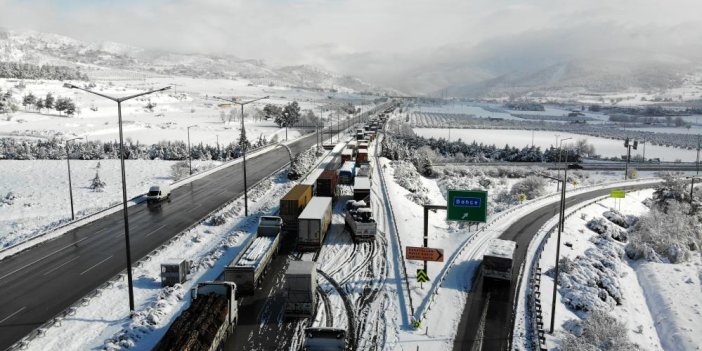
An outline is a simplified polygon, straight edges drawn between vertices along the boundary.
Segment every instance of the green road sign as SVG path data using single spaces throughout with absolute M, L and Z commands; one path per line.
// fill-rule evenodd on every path
M 612 190 L 610 194 L 610 197 L 613 198 L 625 198 L 625 191 L 623 190 Z
M 424 270 L 425 269 L 417 269 L 417 281 L 421 283 L 427 282 L 430 280 L 427 274 Z
M 478 222 L 482 223 L 486 222 L 487 212 L 487 191 L 473 190 L 469 191 L 459 190 L 448 190 L 447 211 L 447 220 L 458 221 Z

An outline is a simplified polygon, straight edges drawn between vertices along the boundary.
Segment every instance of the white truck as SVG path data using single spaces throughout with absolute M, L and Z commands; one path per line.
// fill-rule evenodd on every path
M 221 345 L 232 333 L 237 324 L 238 318 L 238 305 L 236 299 L 236 285 L 229 282 L 203 282 L 192 289 L 192 301 L 189 307 L 178 316 L 157 345 L 153 350 L 160 351 L 203 350 L 212 351 L 220 349 Z
M 332 197 L 318 197 L 316 196 L 312 198 L 298 218 L 298 226 L 297 249 L 302 250 L 311 249 L 315 250 L 321 247 L 325 236 L 331 223 L 332 215 Z
M 159 185 L 155 185 L 150 187 L 148 193 L 146 194 L 146 198 L 147 204 L 157 203 L 164 200 L 170 200 L 170 196 L 171 192 L 170 186 L 166 184 Z
M 361 241 L 374 240 L 377 233 L 377 224 L 373 217 L 372 211 L 369 205 L 370 197 L 367 197 L 363 200 L 357 201 L 353 200 L 349 200 L 346 205 L 345 222 L 355 241 Z
M 507 240 L 497 239 L 493 239 L 488 242 L 488 247 L 485 252 L 483 257 L 482 266 L 483 277 L 510 281 L 512 276 L 512 272 L 514 255 L 517 246 L 516 242 Z
M 311 327 L 305 329 L 304 336 L 304 341 L 302 347 L 302 351 L 342 351 L 346 349 L 346 330 L 341 328 L 321 327 Z
M 255 290 L 261 283 L 261 279 L 264 275 L 270 263 L 277 253 L 280 244 L 283 221 L 280 217 L 274 216 L 262 216 L 259 221 L 256 238 L 252 240 L 248 247 L 233 260 L 224 270 L 224 280 L 235 283 L 240 295 L 244 295 L 253 294 Z
M 313 318 L 315 313 L 317 300 L 317 294 L 316 263 L 311 261 L 291 261 L 285 274 L 285 284 L 283 292 L 285 300 L 284 309 L 284 316 L 287 318 L 293 317 L 304 318 Z

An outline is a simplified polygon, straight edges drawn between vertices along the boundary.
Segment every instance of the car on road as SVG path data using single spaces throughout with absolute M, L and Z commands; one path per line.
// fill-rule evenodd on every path
M 576 163 L 570 163 L 572 164 L 568 164 L 567 167 L 568 169 L 572 169 L 581 170 L 585 168 L 581 165 Z
M 159 202 L 165 200 L 170 200 L 170 196 L 171 192 L 169 185 L 155 185 L 150 187 L 148 192 L 146 196 L 146 201 L 150 204 Z

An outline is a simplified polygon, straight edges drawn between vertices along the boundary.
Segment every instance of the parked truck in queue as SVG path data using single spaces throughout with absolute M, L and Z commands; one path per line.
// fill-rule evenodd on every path
M 291 261 L 285 273 L 285 282 L 283 292 L 285 301 L 284 308 L 284 317 L 289 318 L 313 318 L 315 314 L 317 299 L 317 294 L 316 263 L 308 261 Z
M 245 295 L 253 294 L 260 283 L 270 263 L 277 253 L 280 243 L 282 226 L 283 222 L 282 218 L 275 216 L 262 216 L 259 220 L 256 237 L 250 243 L 247 248 L 240 253 L 224 270 L 224 280 L 235 283 L 240 296 Z
M 312 249 L 317 249 L 321 246 L 327 231 L 331 223 L 332 213 L 332 197 L 313 197 L 298 218 L 298 227 L 297 246 L 299 250 Z
M 238 318 L 238 306 L 236 298 L 236 284 L 229 282 L 205 282 L 197 284 L 192 290 L 191 297 L 192 301 L 189 307 L 176 318 L 154 349 L 156 351 L 205 350 L 210 351 L 219 350 L 226 339 L 231 335 L 237 324 Z
M 283 229 L 288 232 L 294 233 L 297 232 L 298 227 L 297 222 L 298 216 L 301 214 L 305 207 L 312 197 L 312 186 L 308 185 L 302 185 L 298 184 L 293 187 L 280 201 L 279 215 L 283 219 L 284 225 Z

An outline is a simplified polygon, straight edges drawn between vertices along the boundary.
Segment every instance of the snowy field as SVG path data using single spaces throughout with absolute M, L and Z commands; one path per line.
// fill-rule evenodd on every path
M 5 198 L 9 192 L 13 194 L 14 200 L 0 202 L 0 248 L 13 245 L 18 243 L 71 220 L 67 164 L 65 160 L 25 160 L 19 161 L 5 160 L 0 162 L 3 176 L 0 185 L 0 198 Z M 74 210 L 77 219 L 122 202 L 121 170 L 119 160 L 103 160 L 99 161 L 71 160 L 71 170 Z M 172 183 L 171 167 L 176 161 L 125 160 L 126 178 L 128 199 L 146 192 L 151 184 Z M 100 178 L 106 185 L 103 192 L 94 192 L 89 186 L 98 171 Z M 212 161 L 194 161 L 192 166 L 215 165 Z M 96 169 L 99 162 L 100 168 Z
M 556 116 L 561 117 L 566 116 L 574 110 L 581 112 L 584 116 L 603 121 L 607 119 L 607 116 L 599 113 L 584 111 L 580 111 L 580 106 L 573 105 L 571 110 L 567 107 L 546 105 L 543 111 L 528 111 L 512 110 L 505 107 L 501 104 L 482 102 L 448 102 L 445 104 L 438 105 L 426 104 L 416 105 L 408 108 L 406 112 L 427 113 L 460 114 L 471 115 L 480 118 L 497 118 L 515 120 L 523 120 L 517 115 L 526 115 L 552 117 Z
M 698 252 L 688 263 L 679 264 L 659 263 L 629 260 L 623 252 L 624 244 L 613 240 L 597 240 L 598 234 L 587 228 L 587 222 L 598 220 L 614 225 L 602 215 L 613 208 L 618 209 L 623 216 L 639 216 L 649 211 L 641 202 L 652 195 L 652 189 L 628 193 L 626 198 L 617 203 L 612 198 L 599 201 L 579 210 L 566 220 L 562 240 L 564 246 L 561 251 L 561 257 L 566 257 L 574 262 L 576 268 L 563 268 L 573 276 L 574 281 L 561 281 L 556 312 L 556 332 L 554 337 L 546 337 L 550 348 L 556 346 L 567 333 L 563 328 L 572 328 L 572 320 L 581 320 L 585 315 L 583 311 L 576 311 L 566 305 L 578 305 L 591 310 L 604 310 L 624 324 L 627 338 L 644 350 L 690 350 L 702 344 L 698 327 L 702 324 L 702 296 L 700 292 L 702 288 L 702 266 Z M 555 254 L 555 235 L 545 245 L 540 262 L 542 273 L 554 268 Z M 550 306 L 553 280 L 548 273 L 542 274 L 541 287 L 541 300 L 543 306 Z M 564 285 L 577 284 L 577 279 L 602 280 L 602 288 L 599 293 L 577 285 L 565 290 Z M 544 321 L 551 321 L 551 308 L 544 308 Z M 601 266 L 602 274 L 588 266 L 591 261 Z
M 238 140 L 240 132 L 240 107 L 212 97 L 236 98 L 245 100 L 268 96 L 268 99 L 258 101 L 246 106 L 244 110 L 247 134 L 250 141 L 262 136 L 269 140 L 273 138 L 281 141 L 285 139 L 285 129 L 275 125 L 272 120 L 263 120 L 260 112 L 267 103 L 282 106 L 296 100 L 300 106 L 302 116 L 308 109 L 319 115 L 321 107 L 340 99 L 364 103 L 363 98 L 353 94 L 340 94 L 331 99 L 319 92 L 255 85 L 245 80 L 225 80 L 176 77 L 109 81 L 97 81 L 93 91 L 114 96 L 125 96 L 172 85 L 171 90 L 132 99 L 122 103 L 124 138 L 144 144 L 152 144 L 164 140 L 188 141 L 187 126 L 194 126 L 190 131 L 190 141 L 194 144 L 227 144 Z M 16 88 L 18 80 L 0 79 L 0 88 L 4 92 L 12 87 L 15 99 L 21 101 L 22 97 L 30 92 L 37 97 L 43 97 L 50 92 L 55 98 L 66 97 L 74 100 L 80 112 L 73 117 L 61 116 L 55 111 L 43 110 L 39 112 L 19 105 L 20 110 L 8 116 L 4 115 L 0 121 L 0 136 L 52 138 L 56 136 L 71 137 L 81 137 L 91 140 L 111 141 L 118 140 L 117 107 L 114 102 L 76 89 L 67 89 L 62 86 L 63 82 L 24 80 L 25 89 Z M 289 127 L 288 138 L 292 139 L 300 135 L 300 130 Z M 155 105 L 150 112 L 145 106 L 150 102 Z M 323 118 L 328 119 L 331 112 L 323 111 Z M 85 83 L 76 82 L 79 86 Z
M 450 140 L 454 141 L 460 139 L 467 143 L 476 142 L 501 147 L 508 144 L 519 148 L 532 145 L 532 133 L 528 131 L 516 130 L 472 129 L 425 128 L 413 128 L 416 134 L 423 137 L 443 138 L 448 139 L 450 134 Z M 571 144 L 580 139 L 584 139 L 595 146 L 595 152 L 603 157 L 619 157 L 626 154 L 626 150 L 621 140 L 608 139 L 562 132 L 534 131 L 533 144 L 544 149 L 556 145 L 556 139 L 561 140 L 567 138 L 574 139 L 563 142 L 564 146 Z M 645 148 L 645 159 L 658 158 L 665 162 L 672 162 L 679 159 L 684 162 L 695 162 L 697 150 L 685 150 L 678 148 L 659 146 L 655 146 L 648 144 Z M 639 150 L 632 150 L 631 156 L 643 155 L 643 145 L 639 144 Z

